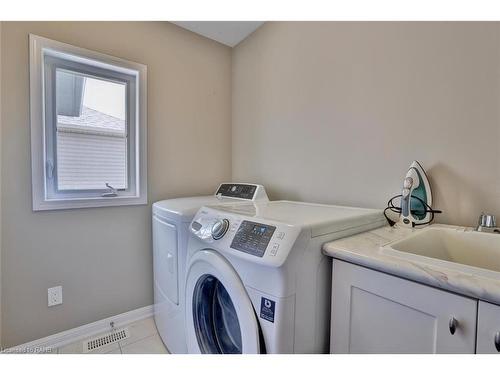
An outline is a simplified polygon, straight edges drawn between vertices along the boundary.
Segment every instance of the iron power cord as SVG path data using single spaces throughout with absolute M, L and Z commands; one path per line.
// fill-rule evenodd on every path
M 435 214 L 443 212 L 441 210 L 433 209 L 426 202 L 420 198 L 412 195 L 411 198 L 416 199 L 423 205 L 424 209 L 412 209 L 411 213 L 415 215 L 424 215 L 428 213 L 432 213 L 431 214 L 429 221 L 422 223 L 412 223 L 412 227 L 430 224 L 434 219 Z M 396 221 L 393 220 L 388 217 L 386 212 L 389 210 L 395 213 L 401 214 L 402 209 L 394 204 L 394 200 L 403 196 L 400 194 L 389 199 L 387 206 L 383 212 L 386 219 L 391 227 L 395 225 Z

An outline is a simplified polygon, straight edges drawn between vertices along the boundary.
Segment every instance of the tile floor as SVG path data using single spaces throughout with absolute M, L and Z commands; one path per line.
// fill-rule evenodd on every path
M 89 352 L 88 354 L 167 354 L 168 350 L 164 346 L 158 333 L 153 318 L 148 318 L 128 325 L 130 337 L 126 339 Z M 57 349 L 57 353 L 62 354 L 83 354 L 83 341 L 79 341 Z

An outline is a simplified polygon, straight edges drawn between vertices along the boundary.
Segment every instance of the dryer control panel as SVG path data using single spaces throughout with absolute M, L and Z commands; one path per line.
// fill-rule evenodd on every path
M 269 201 L 265 190 L 263 186 L 255 184 L 231 183 L 222 183 L 218 188 L 215 195 L 219 197 L 226 197 L 250 201 Z

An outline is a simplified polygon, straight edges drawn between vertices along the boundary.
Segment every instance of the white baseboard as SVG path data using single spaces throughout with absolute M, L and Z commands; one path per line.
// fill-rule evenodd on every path
M 111 328 L 110 323 L 114 321 L 114 327 L 118 328 L 149 317 L 153 316 L 153 305 L 149 305 L 141 308 L 110 317 L 91 323 L 68 330 L 33 341 L 10 348 L 5 349 L 3 353 L 33 353 L 44 352 L 48 350 L 58 348 L 110 330 Z

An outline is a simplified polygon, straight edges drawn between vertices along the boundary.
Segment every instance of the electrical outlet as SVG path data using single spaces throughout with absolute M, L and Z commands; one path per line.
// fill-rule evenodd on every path
M 48 289 L 48 306 L 50 307 L 56 305 L 62 304 L 62 286 L 57 286 Z

